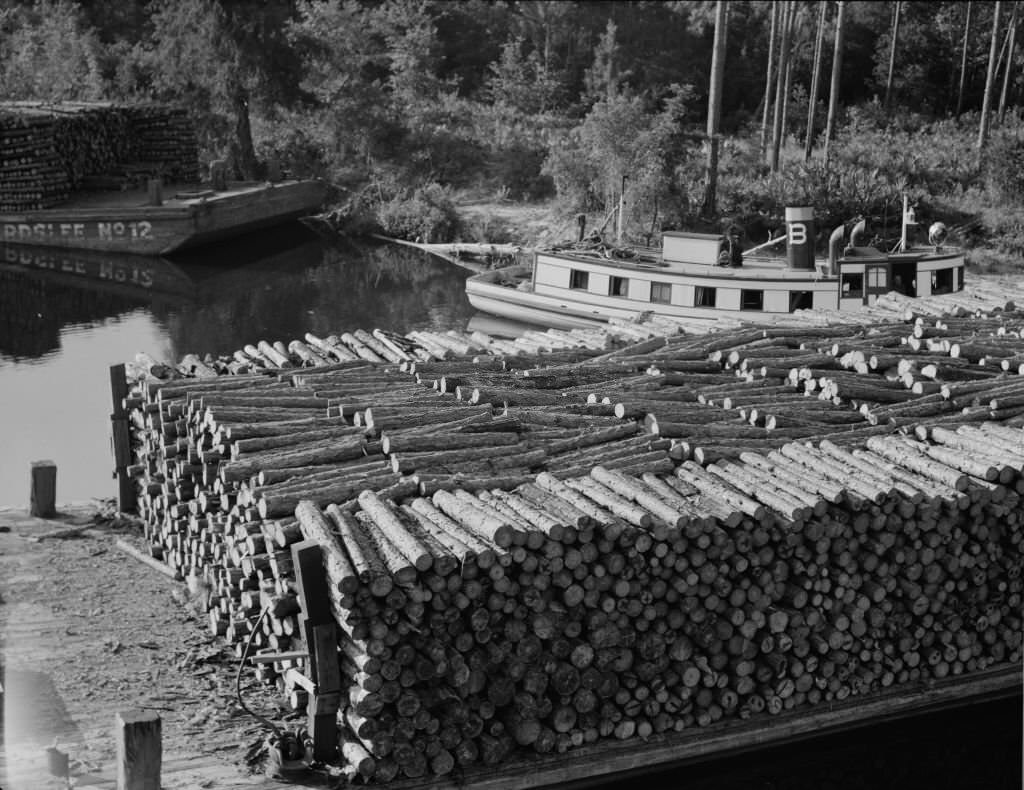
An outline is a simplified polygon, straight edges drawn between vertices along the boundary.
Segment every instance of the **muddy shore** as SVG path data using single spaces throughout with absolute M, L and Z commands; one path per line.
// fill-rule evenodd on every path
M 254 769 L 265 736 L 264 727 L 240 709 L 235 694 L 237 659 L 224 642 L 211 636 L 205 618 L 200 618 L 186 586 L 148 568 L 115 547 L 119 538 L 141 548 L 145 545 L 135 521 L 115 514 L 109 504 L 95 501 L 62 506 L 56 519 L 33 519 L 21 508 L 0 508 L 0 651 L 3 674 L 3 743 L 0 785 L 7 790 L 36 790 L 67 785 L 48 771 L 46 748 L 55 746 L 67 755 L 75 786 L 113 787 L 115 759 L 114 720 L 115 712 L 137 707 L 160 714 L 163 731 L 164 789 L 204 787 L 277 787 Z M 256 681 L 251 673 L 243 673 L 241 688 L 247 705 L 273 720 L 295 727 L 301 717 L 284 707 L 280 694 Z

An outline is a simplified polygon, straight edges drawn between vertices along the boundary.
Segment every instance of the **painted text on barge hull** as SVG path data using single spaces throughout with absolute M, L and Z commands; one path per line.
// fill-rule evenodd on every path
M 94 221 L 86 222 L 3 223 L 0 227 L 0 238 L 5 241 L 14 242 L 30 242 L 53 241 L 61 239 L 89 239 L 139 241 L 154 239 L 152 222 L 143 220 L 126 222 L 119 221 L 107 222 Z

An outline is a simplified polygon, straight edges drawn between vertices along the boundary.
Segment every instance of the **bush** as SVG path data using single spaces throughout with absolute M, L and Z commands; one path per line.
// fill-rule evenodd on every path
M 451 190 L 436 183 L 432 183 L 418 188 L 410 195 L 405 194 L 399 195 L 379 205 L 376 213 L 378 221 L 385 233 L 393 237 L 424 242 L 447 242 L 455 239 L 458 229 L 458 217 Z
M 324 176 L 333 183 L 346 186 L 325 155 L 327 148 L 321 129 L 314 119 L 303 113 L 282 113 L 276 118 L 253 118 L 252 124 L 258 158 L 263 161 L 274 159 L 290 174 L 301 177 Z
M 1024 138 L 1019 131 L 1000 135 L 991 140 L 986 154 L 985 183 L 992 197 L 997 203 L 1015 205 L 1020 205 L 1024 191 Z
M 546 156 L 547 151 L 514 142 L 508 148 L 495 151 L 489 155 L 485 171 L 487 182 L 505 190 L 512 199 L 533 201 L 551 197 L 555 191 L 554 180 L 541 172 Z
M 899 216 L 902 184 L 891 181 L 884 173 L 847 163 L 827 164 L 820 159 L 807 162 L 790 162 L 778 172 L 751 179 L 733 171 L 720 180 L 720 206 L 723 211 L 738 218 L 744 226 L 781 223 L 787 206 L 813 206 L 819 224 L 824 228 L 830 229 L 858 215 L 877 218 Z
M 936 196 L 968 188 L 977 180 L 978 170 L 975 142 L 977 133 L 977 116 L 918 126 L 907 120 L 903 129 L 893 126 L 879 128 L 876 121 L 869 119 L 869 114 L 851 111 L 851 122 L 839 133 L 835 148 L 835 158 L 852 166 L 885 173 L 890 180 L 904 182 L 908 188 L 926 195 Z

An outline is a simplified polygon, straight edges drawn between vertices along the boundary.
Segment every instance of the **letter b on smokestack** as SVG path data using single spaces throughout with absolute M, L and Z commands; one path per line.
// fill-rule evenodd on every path
M 807 207 L 787 207 L 785 211 L 788 239 L 787 247 L 788 265 L 792 269 L 810 270 L 814 269 L 816 231 L 813 208 Z

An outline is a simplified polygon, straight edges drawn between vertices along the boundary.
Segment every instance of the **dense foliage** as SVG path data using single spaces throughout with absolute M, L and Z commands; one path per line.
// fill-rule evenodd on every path
M 386 224 L 390 231 L 440 239 L 458 232 L 450 214 L 455 189 L 530 201 L 556 196 L 563 214 L 582 210 L 603 216 L 623 200 L 634 237 L 698 221 L 703 198 L 705 134 L 715 4 L 698 0 L 275 0 L 257 3 L 235 0 L 0 0 L 0 97 L 19 99 L 155 99 L 184 103 L 195 116 L 205 159 L 228 158 L 239 176 L 258 177 L 270 156 L 294 173 L 323 175 L 336 189 L 337 203 Z M 808 162 L 803 157 L 820 3 L 798 0 L 792 19 L 792 65 L 786 82 L 781 165 L 774 171 L 765 164 L 762 127 L 773 2 L 731 0 L 729 7 L 717 210 L 752 229 L 778 222 L 784 204 L 813 204 L 827 223 L 838 223 L 855 213 L 884 218 L 896 215 L 903 192 L 953 214 L 986 204 L 1016 205 L 1024 191 L 1024 144 L 1018 134 L 1024 56 L 1006 33 L 1012 20 L 1004 2 L 991 140 L 980 158 L 976 143 L 996 2 L 846 2 L 838 133 L 826 159 L 818 146 Z M 828 101 L 837 3 L 827 3 L 812 142 L 820 142 Z

